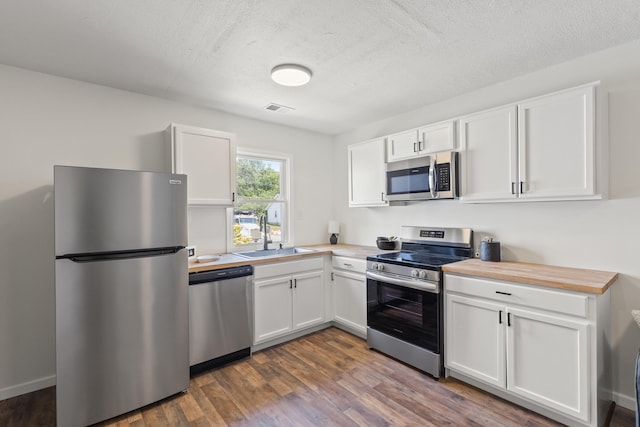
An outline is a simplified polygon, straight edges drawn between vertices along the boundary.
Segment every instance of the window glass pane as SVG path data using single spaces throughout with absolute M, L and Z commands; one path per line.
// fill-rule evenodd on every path
M 233 211 L 233 247 L 251 246 L 255 248 L 263 246 L 265 238 L 265 228 L 262 221 L 267 218 L 266 234 L 268 243 L 286 243 L 288 226 L 287 221 L 288 203 L 285 182 L 287 171 L 288 160 L 284 158 L 271 157 L 267 155 L 263 157 L 259 154 L 248 153 L 237 155 L 237 188 L 238 198 Z
M 234 245 L 247 245 L 264 244 L 264 216 L 267 220 L 267 226 L 266 230 L 268 243 L 280 243 L 285 241 L 284 222 L 285 204 L 277 202 L 273 203 L 239 203 L 236 207 L 234 214 Z
M 278 160 L 261 159 L 238 157 L 237 164 L 237 190 L 239 198 L 268 200 L 281 199 L 281 178 L 283 166 L 283 162 Z

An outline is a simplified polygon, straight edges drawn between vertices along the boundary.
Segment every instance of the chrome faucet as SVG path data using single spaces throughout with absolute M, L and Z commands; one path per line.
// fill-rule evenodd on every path
M 265 214 L 261 216 L 259 221 L 263 231 L 263 248 L 264 250 L 268 250 L 268 244 L 273 242 L 272 241 L 268 239 L 267 225 L 268 219 L 268 215 L 266 211 Z

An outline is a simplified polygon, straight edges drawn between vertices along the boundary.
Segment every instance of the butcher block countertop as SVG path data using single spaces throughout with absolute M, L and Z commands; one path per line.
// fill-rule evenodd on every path
M 189 273 L 207 271 L 237 266 L 248 265 L 252 265 L 293 260 L 324 255 L 333 255 L 364 259 L 368 256 L 385 252 L 394 252 L 392 251 L 386 251 L 373 247 L 356 245 L 342 244 L 333 245 L 327 244 L 321 244 L 319 245 L 314 245 L 296 246 L 305 249 L 313 249 L 313 252 L 295 254 L 264 258 L 246 258 L 232 254 L 221 254 L 219 259 L 212 262 L 202 263 L 190 260 L 188 269 Z
M 471 259 L 445 265 L 441 268 L 446 272 L 515 282 L 594 294 L 603 294 L 616 281 L 617 273 L 603 271 L 555 266 L 520 262 L 489 262 L 476 259 Z

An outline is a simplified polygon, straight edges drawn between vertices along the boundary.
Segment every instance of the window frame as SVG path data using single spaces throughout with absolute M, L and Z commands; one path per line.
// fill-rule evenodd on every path
M 236 192 L 236 199 L 233 207 L 227 208 L 227 253 L 249 251 L 263 248 L 263 243 L 256 243 L 240 245 L 236 245 L 234 242 L 233 226 L 235 222 L 234 218 L 236 206 L 244 202 L 267 203 L 282 203 L 282 208 L 284 219 L 282 220 L 281 229 L 286 239 L 281 242 L 284 247 L 293 246 L 293 220 L 291 215 L 292 210 L 291 191 L 292 159 L 291 154 L 268 151 L 238 148 L 236 154 L 236 166 L 239 158 L 247 158 L 251 159 L 281 162 L 283 167 L 280 173 L 280 199 L 244 199 Z M 270 248 L 274 248 L 273 243 L 270 243 Z

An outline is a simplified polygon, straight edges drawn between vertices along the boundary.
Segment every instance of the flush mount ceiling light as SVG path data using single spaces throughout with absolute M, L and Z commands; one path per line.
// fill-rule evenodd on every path
M 295 64 L 282 64 L 272 68 L 271 75 L 272 79 L 278 84 L 286 86 L 301 86 L 306 84 L 310 81 L 312 73 L 309 69 L 303 66 Z

